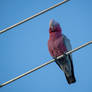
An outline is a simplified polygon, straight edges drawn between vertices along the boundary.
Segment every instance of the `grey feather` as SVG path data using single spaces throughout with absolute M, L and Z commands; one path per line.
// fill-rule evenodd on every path
M 64 71 L 68 77 L 69 76 L 72 74 L 71 72 L 72 68 L 71 70 L 71 64 L 72 60 L 71 62 L 72 58 L 72 56 L 71 54 L 69 59 L 69 57 L 69 56 L 66 57 L 66 61 L 68 61 L 65 66 L 66 70 Z M 65 47 L 66 45 L 67 51 L 73 50 L 72 49 L 72 47 L 69 39 L 63 34 L 63 40 Z M 70 57 L 71 59 L 70 61 Z
M 72 48 L 70 40 L 63 34 L 63 40 L 65 47 L 66 45 L 67 51 L 73 50 L 72 49 Z M 72 55 L 70 53 L 70 55 L 72 59 Z
M 64 44 L 66 47 L 68 51 L 72 50 L 72 47 L 69 39 L 63 34 L 63 38 Z

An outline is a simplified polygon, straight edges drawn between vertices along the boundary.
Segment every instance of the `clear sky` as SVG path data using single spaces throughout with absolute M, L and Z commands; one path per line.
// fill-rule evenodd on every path
M 27 22 L 8 31 L 3 34 L 0 35 L 0 84 L 9 80 L 31 69 L 35 68 L 35 67 L 44 63 L 52 59 L 48 51 L 47 43 L 49 36 L 48 29 L 49 31 L 49 23 L 50 19 L 54 19 L 59 22 L 62 28 L 64 34 L 71 40 L 72 48 L 75 48 L 91 40 L 92 40 L 92 0 L 72 0 L 54 9 Z M 2 88 L 0 88 L 0 92 L 52 92 L 92 92 L 92 45 L 89 46 L 84 48 L 72 54 L 73 56 L 73 60 L 76 79 L 77 80 L 75 84 L 69 85 L 68 85 L 64 75 L 63 73 L 55 63 L 55 62 L 36 71 L 14 82 L 7 85 Z M 20 21 L 37 13 L 42 10 L 47 8 L 63 0 L 0 0 L 0 30 L 1 30 Z

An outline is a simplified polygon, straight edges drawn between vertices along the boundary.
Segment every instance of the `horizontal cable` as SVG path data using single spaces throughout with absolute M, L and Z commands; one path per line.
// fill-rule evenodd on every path
M 53 59 L 49 61 L 33 69 L 28 71 L 28 72 L 22 74 L 6 82 L 0 85 L 0 87 L 2 87 L 18 79 L 31 73 L 49 64 L 55 61 L 55 59 Z M 86 46 L 90 44 L 92 44 L 92 41 L 90 41 L 86 43 L 70 51 L 66 52 L 66 55 L 70 54 Z M 58 57 L 56 58 L 59 59 L 63 57 L 63 55 L 62 55 Z
M 23 20 L 11 26 L 4 29 L 0 31 L 0 34 L 5 32 L 8 31 L 8 30 L 13 28 L 25 22 L 27 22 L 27 21 L 32 19 L 48 11 L 53 9 L 54 8 L 55 8 L 65 3 L 66 2 L 71 1 L 69 0 L 65 0 L 61 2 L 52 6 L 51 7 L 44 10 L 34 15 Z

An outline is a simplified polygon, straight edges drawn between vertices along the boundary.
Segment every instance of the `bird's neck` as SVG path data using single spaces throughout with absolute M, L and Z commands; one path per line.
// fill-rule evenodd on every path
M 50 33 L 50 39 L 53 40 L 54 40 L 62 36 L 63 35 L 59 32 L 54 32 Z

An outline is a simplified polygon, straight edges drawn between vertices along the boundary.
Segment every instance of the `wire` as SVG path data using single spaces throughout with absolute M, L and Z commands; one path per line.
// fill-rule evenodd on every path
M 0 35 L 1 34 L 9 30 L 10 29 L 11 29 L 19 25 L 25 23 L 23 22 L 27 22 L 27 21 L 32 19 L 46 12 L 51 10 L 52 9 L 57 7 L 65 3 L 66 2 L 71 1 L 69 0 L 65 0 L 61 2 L 50 7 L 34 15 L 23 20 L 11 26 L 4 29 L 0 31 Z
M 22 74 L 6 82 L 0 85 L 0 87 L 2 87 L 16 80 L 21 78 L 22 77 L 27 75 L 43 67 L 55 61 L 55 59 L 53 59 L 49 61 L 33 69 L 28 71 L 28 72 Z M 66 55 L 70 54 L 86 46 L 90 44 L 92 44 L 92 41 L 90 41 L 86 43 L 68 52 L 66 52 Z M 62 55 L 58 57 L 56 58 L 59 59 L 63 57 L 63 55 Z

